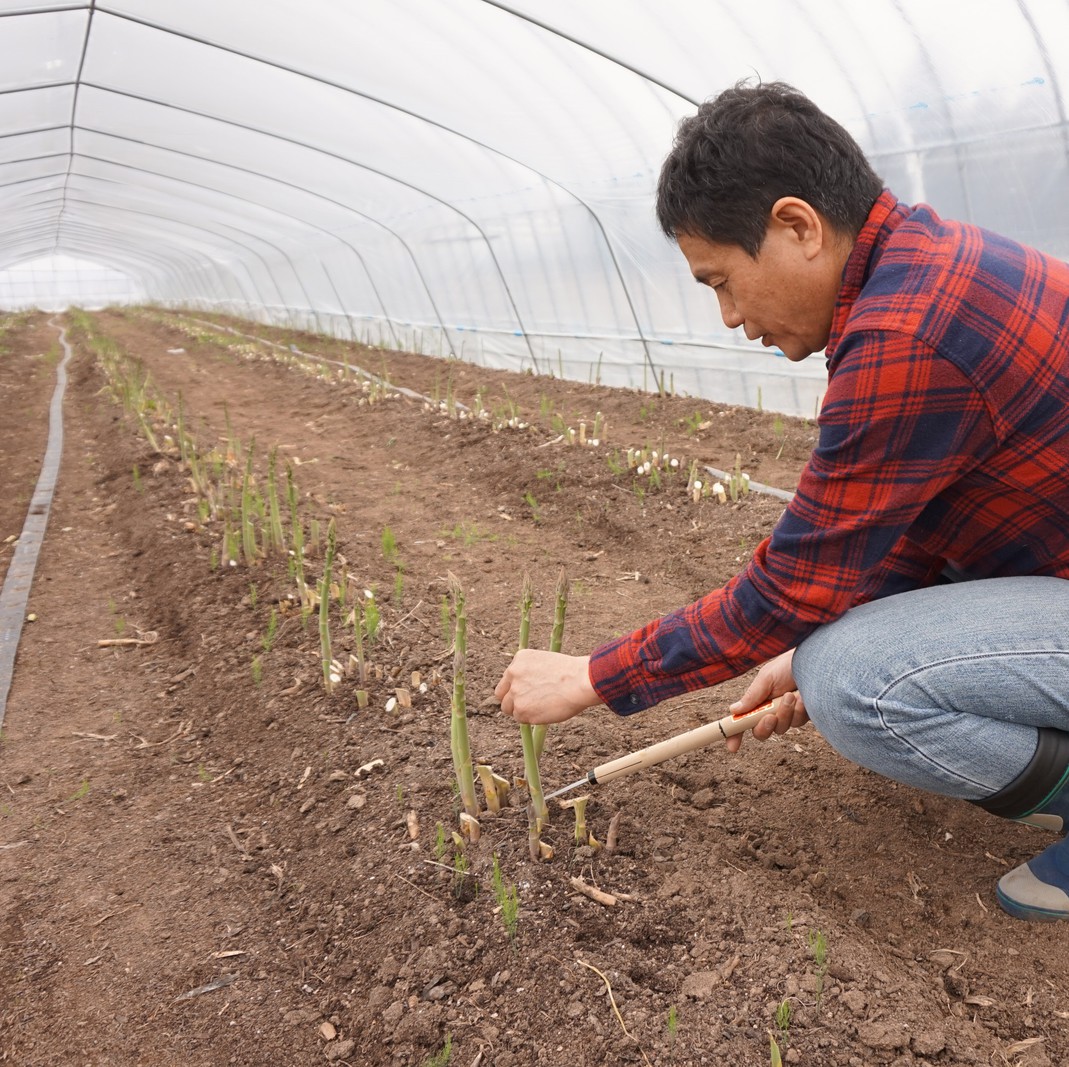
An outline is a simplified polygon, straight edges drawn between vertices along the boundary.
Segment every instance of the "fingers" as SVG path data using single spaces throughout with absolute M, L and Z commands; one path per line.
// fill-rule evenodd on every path
M 563 721 L 598 703 L 599 698 L 588 678 L 588 657 L 567 656 L 542 650 L 527 650 L 517 653 L 494 690 L 502 711 L 519 722 L 541 725 Z
M 801 694 L 796 691 L 781 694 L 777 699 L 775 711 L 761 718 L 750 731 L 757 741 L 766 741 L 774 735 L 782 735 L 791 730 L 804 726 L 809 720 Z M 740 734 L 727 739 L 725 747 L 729 753 L 737 753 L 742 745 L 744 735 Z M 740 701 L 731 707 L 733 711 L 744 701 Z
M 796 690 L 797 687 L 792 672 L 793 650 L 789 650 L 763 665 L 740 698 L 729 708 L 733 713 L 748 712 L 767 702 L 771 699 Z
M 759 673 L 751 682 L 740 698 L 729 706 L 729 710 L 734 714 L 745 713 L 755 709 L 772 699 L 773 695 L 772 680 L 771 675 Z

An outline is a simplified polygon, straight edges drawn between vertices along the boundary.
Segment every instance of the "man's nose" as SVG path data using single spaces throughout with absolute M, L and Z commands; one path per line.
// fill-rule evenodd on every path
M 743 317 L 738 311 L 733 302 L 725 298 L 721 297 L 720 302 L 720 307 L 722 318 L 726 326 L 730 329 L 735 329 L 743 325 L 745 321 Z

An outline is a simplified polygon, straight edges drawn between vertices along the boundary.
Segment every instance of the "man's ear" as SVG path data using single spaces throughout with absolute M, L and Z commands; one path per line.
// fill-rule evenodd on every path
M 769 228 L 777 231 L 789 241 L 796 242 L 807 259 L 812 259 L 820 253 L 829 235 L 824 221 L 818 212 L 806 201 L 796 197 L 786 196 L 777 200 L 770 209 Z

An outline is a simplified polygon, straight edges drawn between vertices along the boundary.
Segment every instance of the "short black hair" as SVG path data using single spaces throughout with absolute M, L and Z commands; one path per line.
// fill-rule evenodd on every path
M 739 246 L 755 258 L 767 231 L 771 207 L 782 196 L 795 196 L 809 203 L 839 232 L 855 239 L 884 185 L 851 135 L 796 88 L 779 81 L 752 85 L 744 80 L 702 104 L 695 115 L 681 120 L 672 149 L 662 165 L 657 192 L 657 219 L 664 233 L 673 240 L 684 234 Z

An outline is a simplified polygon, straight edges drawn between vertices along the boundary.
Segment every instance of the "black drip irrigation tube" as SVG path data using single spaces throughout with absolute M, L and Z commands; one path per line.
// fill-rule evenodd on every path
M 66 367 L 73 354 L 66 338 L 65 330 L 50 319 L 48 324 L 58 330 L 64 356 L 57 369 L 57 379 L 49 410 L 49 431 L 43 464 L 29 510 L 0 593 L 0 727 L 3 722 L 13 674 L 16 654 L 26 616 L 26 608 L 41 545 L 43 541 L 58 475 L 63 446 L 63 428 L 62 407 L 67 381 Z

